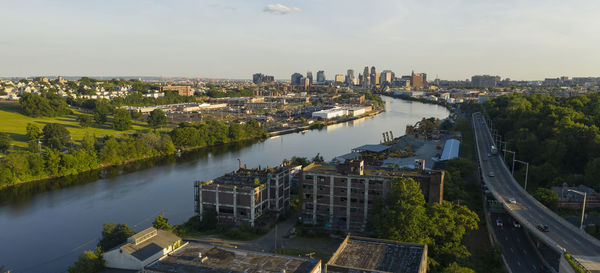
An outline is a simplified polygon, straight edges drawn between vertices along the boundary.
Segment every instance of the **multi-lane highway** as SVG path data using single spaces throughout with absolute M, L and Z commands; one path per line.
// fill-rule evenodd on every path
M 576 257 L 585 264 L 587 269 L 594 270 L 600 269 L 600 241 L 574 226 L 544 206 L 528 194 L 515 180 L 499 155 L 489 155 L 490 147 L 494 145 L 491 133 L 486 125 L 484 118 L 480 113 L 474 113 L 472 122 L 475 135 L 479 161 L 483 177 L 489 189 L 498 201 L 502 202 L 508 213 L 516 219 L 536 237 L 558 251 L 565 251 Z M 542 232 L 535 227 L 540 224 L 548 225 L 548 232 Z M 509 199 L 516 201 L 511 203 Z

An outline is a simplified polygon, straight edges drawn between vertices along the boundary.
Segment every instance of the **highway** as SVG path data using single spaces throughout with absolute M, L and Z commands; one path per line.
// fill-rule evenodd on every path
M 503 247 L 503 254 L 506 259 L 511 273 L 537 273 L 542 272 L 542 268 L 544 268 L 543 262 L 537 254 L 535 248 L 529 241 L 522 227 L 515 227 L 513 224 L 513 218 L 507 214 L 499 213 L 491 213 L 490 217 L 492 221 L 491 225 L 496 239 Z M 496 226 L 496 219 L 501 219 L 503 223 L 502 227 Z
M 479 161 L 484 181 L 495 198 L 504 205 L 507 212 L 516 219 L 535 236 L 559 252 L 565 251 L 584 263 L 589 270 L 600 270 L 600 241 L 574 226 L 544 206 L 528 194 L 515 180 L 499 155 L 492 155 L 488 157 L 493 140 L 491 133 L 486 124 L 483 116 L 479 113 L 474 113 L 472 122 L 475 135 Z M 540 224 L 549 225 L 549 232 L 541 232 L 535 227 Z M 516 199 L 516 204 L 510 203 L 509 198 Z M 494 176 L 489 176 L 492 171 Z

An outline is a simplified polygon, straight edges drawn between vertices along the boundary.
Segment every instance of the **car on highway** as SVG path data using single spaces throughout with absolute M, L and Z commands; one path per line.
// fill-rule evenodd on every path
M 513 220 L 513 226 L 516 228 L 521 228 L 521 227 L 520 223 L 515 220 Z
M 549 228 L 548 225 L 542 224 L 540 224 L 536 226 L 538 230 L 542 231 L 543 232 L 549 232 Z
M 503 223 L 501 219 L 498 218 L 496 221 L 496 225 L 499 227 L 503 227 Z
M 516 204 L 517 203 L 515 199 L 514 198 L 510 198 L 509 197 L 508 202 L 512 204 Z
M 494 177 L 495 175 L 493 171 L 491 171 L 488 173 L 489 177 Z

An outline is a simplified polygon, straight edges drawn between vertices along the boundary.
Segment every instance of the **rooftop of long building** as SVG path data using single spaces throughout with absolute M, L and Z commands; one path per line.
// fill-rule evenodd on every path
M 231 273 L 235 272 L 258 273 L 287 272 L 294 273 L 311 273 L 316 266 L 320 266 L 320 260 L 306 258 L 243 250 L 210 245 L 199 243 L 190 243 L 173 252 L 156 262 L 146 266 L 147 270 L 169 273 L 189 272 L 208 273 Z
M 391 177 L 414 176 L 422 175 L 422 171 L 418 170 L 412 170 L 388 168 L 384 167 L 372 166 L 365 166 L 363 176 L 384 177 Z M 306 172 L 320 173 L 328 175 L 339 175 L 340 173 L 337 168 L 337 164 L 333 163 L 325 163 L 315 164 L 316 163 L 306 166 L 302 171 Z M 426 172 L 440 172 L 438 171 L 434 171 L 426 170 Z
M 339 247 L 327 264 L 328 265 L 353 269 L 357 272 L 370 271 L 402 273 L 418 273 L 422 263 L 426 263 L 427 245 L 406 243 L 394 241 L 369 238 L 351 236 L 347 236 L 346 240 Z
M 259 167 L 251 169 L 244 168 L 240 168 L 234 172 L 226 173 L 225 175 L 215 178 L 211 183 L 222 185 L 242 186 L 255 187 L 259 186 L 268 182 L 267 180 L 269 176 L 269 174 L 274 175 L 283 171 L 290 168 L 291 166 L 281 166 L 269 167 L 263 168 Z

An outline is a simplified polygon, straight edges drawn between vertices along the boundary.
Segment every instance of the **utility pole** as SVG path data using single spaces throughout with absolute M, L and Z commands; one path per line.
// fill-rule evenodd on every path
M 512 153 L 513 155 L 512 169 L 511 173 L 514 177 L 514 170 L 515 156 L 515 152 L 513 151 L 505 150 L 505 152 Z
M 582 212 L 580 224 L 580 229 L 584 230 L 583 229 L 583 224 L 585 212 L 586 198 L 587 194 L 585 192 L 575 191 L 577 190 L 568 189 L 568 191 L 582 195 L 583 195 L 584 199 L 583 200 Z
M 519 160 L 515 160 L 515 161 L 526 165 L 526 169 L 525 178 L 524 186 L 525 192 L 527 187 L 528 173 L 528 164 L 529 166 L 528 162 L 521 161 Z

